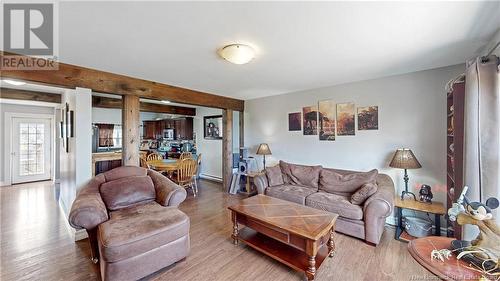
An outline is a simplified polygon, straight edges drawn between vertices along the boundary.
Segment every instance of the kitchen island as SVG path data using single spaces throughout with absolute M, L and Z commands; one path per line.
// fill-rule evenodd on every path
M 95 175 L 117 167 L 121 166 L 122 155 L 122 151 L 112 151 L 108 152 L 100 152 L 92 153 L 92 175 L 95 176 Z

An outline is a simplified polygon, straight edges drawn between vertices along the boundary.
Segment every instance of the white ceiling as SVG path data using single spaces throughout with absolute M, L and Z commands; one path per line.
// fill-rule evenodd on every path
M 491 37 L 500 26 L 500 1 L 480 2 L 264 2 L 61 2 L 59 8 L 59 53 L 61 61 L 236 98 L 248 99 L 404 73 L 462 63 L 476 53 Z M 257 56 L 251 63 L 244 65 L 233 65 L 219 58 L 216 49 L 234 42 L 250 44 L 257 49 Z

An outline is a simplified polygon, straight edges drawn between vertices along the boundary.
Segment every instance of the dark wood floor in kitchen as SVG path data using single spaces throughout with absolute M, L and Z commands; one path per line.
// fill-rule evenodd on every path
M 86 240 L 74 243 L 69 236 L 64 216 L 56 201 L 57 188 L 50 182 L 42 182 L 0 188 L 1 204 L 1 257 L 0 280 L 100 280 L 98 266 L 92 264 L 89 259 L 89 248 Z M 231 229 L 230 216 L 226 207 L 239 201 L 242 197 L 229 195 L 221 191 L 221 185 L 213 182 L 201 180 L 199 186 L 199 196 L 194 198 L 190 192 L 187 199 L 180 207 L 191 218 L 191 252 L 187 259 L 145 278 L 149 280 L 231 280 L 273 280 L 303 280 L 305 276 L 243 245 L 234 246 L 230 237 Z M 323 263 L 316 276 L 316 280 L 438 280 L 434 276 L 418 265 L 408 253 L 406 244 L 393 239 L 393 230 L 389 228 L 385 231 L 381 244 L 377 247 L 370 246 L 359 240 L 338 233 L 335 238 L 337 249 L 335 256 Z

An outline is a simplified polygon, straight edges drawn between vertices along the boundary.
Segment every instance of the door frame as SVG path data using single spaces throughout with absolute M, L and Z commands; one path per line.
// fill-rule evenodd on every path
M 50 174 L 51 180 L 54 180 L 55 170 L 55 165 L 54 161 L 55 157 L 55 116 L 52 114 L 21 113 L 14 112 L 5 112 L 5 116 L 4 143 L 4 168 L 5 182 L 2 182 L 2 185 L 12 185 L 12 155 L 13 145 L 12 141 L 13 137 L 13 130 L 12 126 L 13 118 L 38 118 L 49 119 L 50 125 L 51 125 L 50 132 L 51 139 L 50 144 L 50 157 L 51 169 Z

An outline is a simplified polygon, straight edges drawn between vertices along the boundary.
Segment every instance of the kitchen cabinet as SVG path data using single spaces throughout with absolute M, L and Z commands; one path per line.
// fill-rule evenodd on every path
M 157 134 L 157 121 L 143 121 L 143 139 L 155 139 Z
M 185 118 L 175 120 L 175 122 L 176 136 L 181 140 L 192 140 L 193 138 L 193 118 L 189 117 Z
M 144 139 L 156 139 L 157 136 L 163 136 L 164 129 L 168 129 L 172 128 L 175 130 L 174 133 L 175 140 L 193 140 L 193 117 L 186 117 L 184 118 L 169 119 L 150 121 L 143 121 L 143 129 L 144 127 L 143 136 Z

